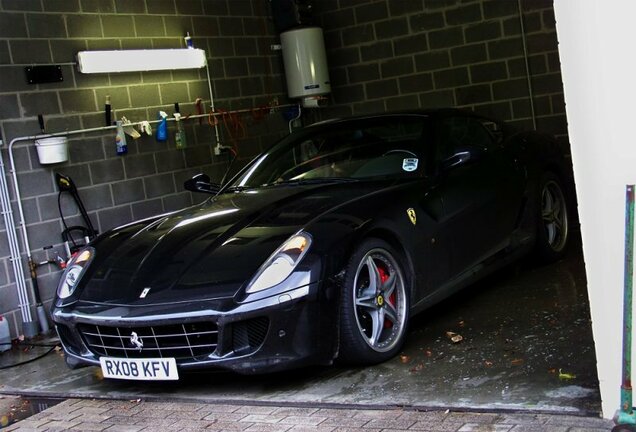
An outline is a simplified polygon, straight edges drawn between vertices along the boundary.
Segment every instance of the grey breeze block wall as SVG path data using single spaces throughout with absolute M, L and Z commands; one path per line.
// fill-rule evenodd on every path
M 327 117 L 391 110 L 456 106 L 472 109 L 479 113 L 503 120 L 524 129 L 532 129 L 530 104 L 517 0 L 322 0 L 316 2 L 319 25 L 324 29 L 333 95 L 333 106 L 320 114 Z M 554 134 L 567 143 L 567 128 L 552 0 L 521 0 L 538 130 Z
M 316 21 L 324 30 L 333 92 L 327 108 L 304 112 L 306 124 L 321 118 L 381 111 L 444 106 L 466 107 L 525 128 L 531 127 L 529 98 L 516 0 L 315 0 Z M 280 55 L 270 53 L 269 45 L 278 41 L 268 19 L 267 0 L 0 0 L 0 65 L 36 62 L 68 62 L 79 49 L 182 47 L 184 31 L 190 31 L 196 46 L 207 49 L 217 106 L 225 109 L 258 106 L 275 99 L 286 102 Z M 123 222 L 183 206 L 201 198 L 181 191 L 181 182 L 196 171 L 207 171 L 219 180 L 227 159 L 211 157 L 212 134 L 209 127 L 188 123 L 188 149 L 177 153 L 172 142 L 159 144 L 149 137 L 130 143 L 130 154 L 121 158 L 114 156 L 113 134 L 91 135 L 72 140 L 70 162 L 53 168 L 38 165 L 33 146 L 17 148 L 16 155 L 32 247 L 36 257 L 45 255 L 38 248 L 59 242 L 60 223 L 56 207 L 57 196 L 52 173 L 57 170 L 74 177 L 94 222 L 101 231 Z M 131 119 L 154 118 L 159 108 L 171 110 L 171 102 L 180 101 L 184 112 L 191 112 L 194 98 L 208 99 L 204 74 L 197 72 L 150 73 L 101 76 L 83 76 L 64 66 L 65 83 L 32 87 L 25 84 L 21 68 L 0 67 L 0 119 L 5 139 L 38 132 L 36 114 L 45 113 L 48 132 L 101 125 L 104 96 L 109 93 L 118 116 L 125 115 Z M 522 0 L 538 127 L 567 141 L 565 112 L 551 0 Z M 278 115 L 257 123 L 246 118 L 248 137 L 237 143 L 242 162 L 284 133 L 286 126 Z M 6 243 L 0 231 L 0 313 L 8 314 L 14 336 L 20 321 Z M 50 300 L 60 273 L 44 268 L 40 280 L 45 298 Z M 74 214 L 69 223 L 77 221 L 77 213 L 70 202 L 63 202 L 64 214 Z
M 58 84 L 27 85 L 23 68 L 17 64 L 73 62 L 76 53 L 83 49 L 184 48 L 183 36 L 189 31 L 196 47 L 206 49 L 217 110 L 258 107 L 276 100 L 286 103 L 280 53 L 272 53 L 269 45 L 278 41 L 269 18 L 269 4 L 258 0 L 0 0 L 0 124 L 5 140 L 40 133 L 36 115 L 45 114 L 47 132 L 104 126 L 103 109 L 106 95 L 110 95 L 114 112 L 113 119 L 125 116 L 132 121 L 155 119 L 160 109 L 173 114 L 173 102 L 179 102 L 182 114 L 194 113 L 194 100 L 200 96 L 208 108 L 210 100 L 205 70 L 89 75 L 79 74 L 72 65 L 63 66 L 64 81 Z M 14 145 L 14 152 L 31 248 L 36 262 L 55 255 L 52 251 L 42 251 L 43 246 L 54 245 L 63 256 L 60 234 L 63 228 L 57 206 L 57 188 L 54 182 L 54 171 L 73 177 L 94 225 L 100 232 L 133 220 L 181 208 L 201 200 L 205 196 L 182 191 L 183 181 L 198 172 L 206 172 L 219 182 L 228 161 L 228 155 L 213 156 L 214 134 L 205 121 L 185 120 L 188 146 L 185 150 L 175 150 L 174 123 L 169 123 L 170 141 L 158 143 L 152 136 L 134 141 L 128 136 L 128 154 L 122 157 L 115 154 L 114 132 L 86 134 L 69 138 L 70 157 L 68 163 L 40 166 L 33 142 Z M 242 117 L 246 135 L 242 140 L 235 132 L 241 164 L 285 133 L 288 127 L 280 112 L 257 121 L 249 115 Z M 2 220 L 0 235 L 0 313 L 8 318 L 13 336 L 20 334 L 22 320 L 11 266 L 5 225 Z M 61 273 L 50 265 L 38 269 L 40 288 L 47 310 Z M 78 210 L 67 194 L 63 194 L 62 208 L 69 225 L 81 224 Z M 222 144 L 231 145 L 232 141 L 221 121 Z M 5 143 L 2 149 L 6 166 L 9 161 Z

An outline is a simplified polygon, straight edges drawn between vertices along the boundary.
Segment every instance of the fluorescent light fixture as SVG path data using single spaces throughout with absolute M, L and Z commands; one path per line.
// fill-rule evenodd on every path
M 169 70 L 203 68 L 206 64 L 205 50 L 189 48 L 187 49 L 158 49 L 124 50 L 86 51 L 77 52 L 78 70 L 83 73 L 100 73 Z

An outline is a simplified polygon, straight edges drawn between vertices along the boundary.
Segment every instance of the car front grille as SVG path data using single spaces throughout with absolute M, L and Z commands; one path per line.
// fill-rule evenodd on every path
M 176 359 L 177 363 L 192 360 L 202 360 L 206 358 L 216 350 L 218 342 L 218 328 L 216 324 L 211 322 L 144 327 L 114 327 L 97 325 L 79 324 L 78 329 L 91 352 L 98 356 L 102 356 L 126 358 L 165 358 L 172 357 Z
M 263 344 L 269 328 L 269 320 L 265 317 L 261 317 L 238 322 L 237 322 L 232 325 L 233 348 L 236 354 L 245 354 L 253 352 L 259 348 Z
M 69 329 L 66 325 L 61 324 L 57 324 L 55 326 L 61 342 L 68 350 L 75 354 L 80 354 L 82 349 L 82 343 L 76 335 L 76 334 Z

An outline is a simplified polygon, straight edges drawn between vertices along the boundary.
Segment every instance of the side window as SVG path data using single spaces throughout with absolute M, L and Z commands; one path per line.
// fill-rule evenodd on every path
M 494 139 L 490 132 L 487 130 L 479 119 L 463 116 L 456 116 L 442 119 L 440 126 L 440 159 L 444 160 L 455 155 L 459 152 L 464 152 L 472 149 L 487 150 L 492 148 L 494 144 Z
M 493 136 L 486 128 L 482 120 L 474 118 L 468 119 L 469 129 L 469 135 L 471 138 L 473 145 L 474 146 L 483 150 L 491 150 L 493 147 L 495 142 Z

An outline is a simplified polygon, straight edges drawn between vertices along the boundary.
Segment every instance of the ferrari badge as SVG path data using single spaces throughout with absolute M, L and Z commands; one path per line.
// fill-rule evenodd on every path
M 134 345 L 139 352 L 143 349 L 143 340 L 139 337 L 137 333 L 133 331 L 130 337 L 130 341 L 131 345 Z
M 412 208 L 408 208 L 406 212 L 410 220 L 413 225 L 416 225 L 416 213 L 414 209 Z

